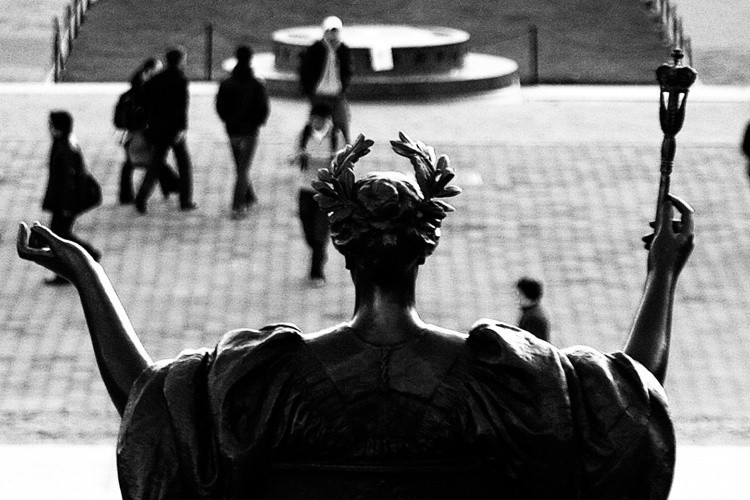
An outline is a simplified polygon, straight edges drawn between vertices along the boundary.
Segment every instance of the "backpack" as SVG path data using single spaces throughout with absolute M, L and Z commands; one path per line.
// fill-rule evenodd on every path
M 132 89 L 121 94 L 115 107 L 113 121 L 116 128 L 128 130 L 136 130 L 143 127 L 143 110 L 136 100 Z

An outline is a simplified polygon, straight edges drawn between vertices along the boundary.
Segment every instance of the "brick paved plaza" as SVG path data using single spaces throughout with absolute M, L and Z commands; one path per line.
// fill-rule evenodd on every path
M 1 371 L 0 422 L 5 442 L 69 441 L 86 442 L 112 441 L 118 421 L 98 376 L 78 298 L 73 289 L 43 287 L 44 271 L 15 257 L 14 242 L 17 221 L 47 220 L 38 207 L 46 178 L 46 112 L 56 107 L 70 108 L 77 120 L 76 129 L 87 160 L 104 187 L 105 205 L 80 219 L 77 230 L 104 251 L 103 264 L 152 357 L 170 357 L 187 347 L 212 346 L 222 333 L 239 326 L 259 327 L 272 321 L 294 321 L 307 332 L 347 319 L 353 308 L 353 292 L 341 258 L 331 247 L 327 287 L 315 290 L 304 282 L 308 257 L 295 214 L 295 175 L 287 161 L 307 106 L 294 100 L 276 100 L 252 170 L 262 202 L 247 221 L 230 221 L 228 203 L 234 175 L 222 128 L 212 109 L 214 86 L 194 86 L 189 143 L 194 158 L 197 211 L 187 215 L 155 194 L 145 217 L 115 203 L 121 153 L 110 121 L 112 104 L 121 85 L 56 87 L 51 91 L 4 92 L 1 111 L 12 119 L 0 133 L 0 202 L 2 273 L 0 320 L 4 331 Z M 358 169 L 410 169 L 408 162 L 391 153 L 386 141 L 401 129 L 449 154 L 465 193 L 454 201 L 458 211 L 447 219 L 440 247 L 421 272 L 418 300 L 425 320 L 465 331 L 480 317 L 515 321 L 513 280 L 530 272 L 547 284 L 546 302 L 554 321 L 553 342 L 560 346 L 585 343 L 606 351 L 622 347 L 640 293 L 646 261 L 639 241 L 653 215 L 657 184 L 660 135 L 651 89 L 639 88 L 642 97 L 628 102 L 548 101 L 541 91 L 526 90 L 525 97 L 499 93 L 438 103 L 353 105 L 354 130 L 364 130 L 379 142 Z M 681 442 L 699 444 L 750 442 L 750 283 L 750 207 L 750 189 L 737 143 L 744 120 L 735 113 L 736 103 L 702 102 L 697 91 L 679 142 L 672 190 L 696 206 L 697 248 L 679 284 L 674 318 L 674 338 L 667 385 Z
M 332 248 L 325 288 L 310 288 L 304 280 L 308 256 L 295 215 L 296 179 L 288 160 L 307 109 L 301 101 L 275 99 L 252 172 L 262 201 L 246 221 L 228 219 L 233 167 L 221 125 L 212 110 L 215 85 L 193 85 L 189 145 L 194 159 L 197 212 L 183 213 L 154 193 L 146 217 L 115 203 L 121 153 L 111 122 L 112 106 L 122 84 L 0 87 L 0 113 L 7 118 L 0 135 L 0 323 L 3 333 L 0 363 L 0 426 L 2 443 L 114 444 L 119 421 L 98 375 L 78 297 L 73 288 L 44 287 L 45 271 L 16 257 L 14 246 L 17 221 L 48 220 L 39 207 L 45 181 L 48 146 L 46 115 L 51 108 L 68 108 L 76 119 L 76 131 L 91 169 L 103 184 L 105 205 L 80 219 L 77 230 L 105 252 L 102 262 L 148 351 L 155 358 L 172 357 L 184 348 L 212 346 L 222 333 L 237 327 L 259 327 L 273 321 L 293 321 L 308 332 L 347 319 L 353 309 L 353 291 L 339 255 Z M 446 219 L 440 247 L 421 271 L 417 304 L 424 320 L 465 331 L 481 316 L 513 322 L 517 314 L 512 283 L 522 274 L 534 274 L 547 283 L 546 303 L 553 320 L 553 342 L 560 347 L 584 343 L 606 351 L 622 347 L 642 288 L 646 255 L 639 242 L 655 209 L 661 136 L 657 115 L 658 89 L 653 87 L 567 89 L 542 87 L 427 103 L 353 104 L 353 126 L 377 140 L 374 150 L 356 169 L 410 169 L 407 161 L 392 154 L 386 143 L 401 130 L 449 155 L 465 193 L 454 200 L 458 211 Z M 696 207 L 696 250 L 678 286 L 667 388 L 681 445 L 750 445 L 750 259 L 750 183 L 737 145 L 746 119 L 747 90 L 698 88 L 691 94 L 685 127 L 679 138 L 672 190 Z

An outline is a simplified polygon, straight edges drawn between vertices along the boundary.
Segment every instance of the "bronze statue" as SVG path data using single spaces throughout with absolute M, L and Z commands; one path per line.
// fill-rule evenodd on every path
M 328 213 L 335 247 L 344 255 L 357 293 L 352 320 L 313 334 L 304 334 L 292 324 L 276 324 L 257 330 L 237 330 L 227 333 L 214 348 L 183 353 L 175 360 L 153 363 L 142 347 L 102 267 L 77 244 L 59 238 L 42 225 L 19 227 L 18 254 L 69 279 L 79 290 L 101 373 L 112 400 L 123 418 L 117 448 L 120 485 L 124 498 L 352 498 L 362 493 L 357 484 L 367 484 L 367 498 L 666 498 L 671 484 L 675 454 L 674 434 L 662 386 L 669 349 L 672 306 L 676 281 L 693 248 L 693 210 L 671 194 L 662 202 L 650 247 L 645 288 L 624 352 L 604 354 L 587 347 L 559 349 L 513 326 L 489 320 L 478 321 L 466 335 L 423 322 L 415 308 L 415 285 L 419 267 L 438 245 L 441 221 L 453 208 L 441 199 L 461 192 L 449 184 L 455 173 L 444 155 L 438 158 L 432 148 L 403 136 L 391 143 L 396 153 L 411 159 L 417 183 L 398 173 L 372 173 L 356 181 L 353 166 L 374 144 L 362 136 L 342 150 L 314 184 L 319 202 Z M 671 223 L 674 207 L 681 213 L 681 231 L 676 233 Z M 369 484 L 368 473 L 380 479 Z

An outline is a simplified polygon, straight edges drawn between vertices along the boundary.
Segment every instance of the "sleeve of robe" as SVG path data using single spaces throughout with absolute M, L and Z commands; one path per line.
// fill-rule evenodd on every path
M 666 499 L 671 485 L 675 460 L 675 437 L 664 390 L 653 375 L 640 364 L 622 352 L 605 354 L 586 346 L 558 349 L 512 326 L 484 319 L 472 328 L 468 342 L 478 361 L 478 370 L 486 390 L 502 395 L 504 408 L 513 408 L 512 419 L 499 410 L 495 413 L 502 422 L 508 442 L 521 443 L 520 450 L 536 448 L 541 435 L 557 436 L 561 441 L 550 447 L 547 455 L 558 455 L 557 459 L 541 461 L 527 476 L 532 477 L 542 468 L 544 478 L 557 473 L 561 479 L 554 484 L 569 483 L 582 499 Z
M 260 330 L 236 330 L 225 335 L 214 350 L 185 351 L 175 359 L 156 363 L 142 373 L 132 388 L 120 428 L 117 450 L 117 467 L 121 492 L 124 499 L 152 500 L 224 498 L 228 490 L 240 490 L 248 486 L 237 481 L 238 471 L 233 471 L 225 456 L 233 454 L 230 437 L 222 433 L 223 422 L 217 425 L 225 417 L 224 398 L 236 381 L 245 376 L 263 377 L 271 364 L 284 361 L 285 353 L 291 352 L 302 342 L 294 325 L 273 325 Z M 258 397 L 256 409 L 275 404 L 276 397 L 270 387 L 264 399 Z

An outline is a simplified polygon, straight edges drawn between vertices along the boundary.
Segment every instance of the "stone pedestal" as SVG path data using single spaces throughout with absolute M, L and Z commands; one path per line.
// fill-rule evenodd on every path
M 398 99 L 436 97 L 519 86 L 518 67 L 516 62 L 506 58 L 469 52 L 469 34 L 464 31 L 441 27 L 416 27 L 400 25 L 354 25 L 343 27 L 342 40 L 351 48 L 354 75 L 347 95 L 353 99 Z M 270 93 L 279 96 L 301 96 L 296 72 L 302 52 L 323 35 L 319 26 L 305 26 L 279 30 L 273 34 L 273 53 L 256 54 L 253 63 L 256 75 L 265 79 Z M 234 61 L 227 61 L 224 68 L 230 68 Z

